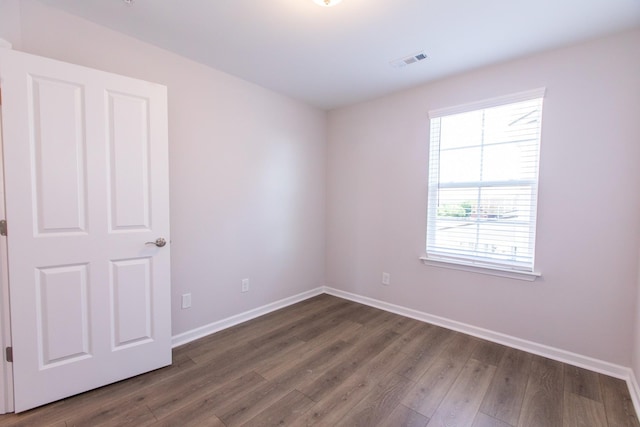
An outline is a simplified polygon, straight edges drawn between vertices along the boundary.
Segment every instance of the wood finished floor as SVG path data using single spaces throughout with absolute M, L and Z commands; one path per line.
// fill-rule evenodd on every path
M 624 381 L 327 295 L 321 295 L 175 349 L 172 366 L 92 391 L 23 413 L 0 416 L 0 426 L 281 426 L 470 426 L 474 427 L 561 426 L 640 426 Z

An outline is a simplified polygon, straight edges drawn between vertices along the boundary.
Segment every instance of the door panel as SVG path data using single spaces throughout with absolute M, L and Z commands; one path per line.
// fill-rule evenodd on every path
M 151 324 L 151 292 L 152 288 L 151 277 L 151 258 L 142 258 L 138 259 L 113 261 L 111 265 L 113 312 L 112 317 L 114 321 L 113 330 L 114 341 L 113 345 L 115 349 L 133 345 L 138 345 L 152 339 Z
M 84 111 L 82 104 L 84 98 L 82 87 L 76 84 L 38 77 L 28 77 L 30 95 L 28 107 L 30 111 L 30 128 L 34 130 L 32 137 L 31 160 L 32 170 L 35 174 L 32 192 L 35 196 L 37 219 L 36 223 L 37 233 L 84 232 L 87 213 L 85 191 L 86 187 L 85 142 L 83 129 Z
M 141 98 L 119 93 L 108 92 L 109 106 L 109 122 L 110 168 L 111 182 L 110 180 L 111 224 L 111 230 L 147 230 L 150 224 L 149 189 L 149 136 L 147 130 L 149 126 L 148 108 L 150 99 Z
M 8 249 L 11 315 L 14 356 L 14 393 L 17 412 L 170 364 L 171 360 L 169 245 L 161 248 L 144 244 L 162 236 L 169 242 L 168 189 L 168 169 L 166 87 L 0 48 L 0 72 L 3 100 L 2 108 L 7 222 L 9 226 Z
M 87 264 L 71 266 L 43 268 L 37 269 L 39 274 L 36 280 L 36 298 L 37 312 L 39 316 L 37 333 L 39 338 L 39 362 L 41 367 L 49 367 L 61 363 L 67 363 L 79 358 L 85 358 L 90 354 L 89 335 L 89 320 L 88 316 L 89 308 L 87 275 Z

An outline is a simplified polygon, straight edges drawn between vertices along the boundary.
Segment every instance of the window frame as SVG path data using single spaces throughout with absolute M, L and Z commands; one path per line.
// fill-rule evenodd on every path
M 497 261 L 471 257 L 429 253 L 430 240 L 435 238 L 434 228 L 436 224 L 439 190 L 443 188 L 452 188 L 472 185 L 479 188 L 489 188 L 498 184 L 502 187 L 515 187 L 524 184 L 528 186 L 534 185 L 537 191 L 539 184 L 539 177 L 540 149 L 542 129 L 540 124 L 537 159 L 537 167 L 535 178 L 531 179 L 504 181 L 470 181 L 463 183 L 446 183 L 442 185 L 440 181 L 432 182 L 432 171 L 429 169 L 428 183 L 427 228 L 425 246 L 426 254 L 419 259 L 426 265 L 467 271 L 531 281 L 542 275 L 535 271 L 535 251 L 537 220 L 538 192 L 532 193 L 531 213 L 533 226 L 532 247 L 532 258 L 530 266 L 519 263 L 505 263 Z M 529 100 L 540 99 L 544 102 L 545 87 L 451 107 L 443 108 L 429 111 L 429 159 L 428 170 L 436 160 L 439 164 L 440 149 L 434 152 L 431 139 L 433 119 L 441 118 L 446 116 L 492 108 Z M 439 157 L 434 161 L 434 155 Z

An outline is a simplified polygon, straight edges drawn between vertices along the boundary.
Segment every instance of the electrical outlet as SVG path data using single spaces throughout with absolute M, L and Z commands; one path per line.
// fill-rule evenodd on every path
M 249 290 L 249 280 L 247 277 L 246 279 L 242 279 L 241 290 L 241 292 L 248 292 Z
M 182 295 L 182 303 L 181 305 L 182 309 L 186 309 L 191 307 L 191 294 L 189 293 Z
M 386 272 L 383 272 L 382 275 L 382 284 L 385 285 L 390 285 L 390 274 Z

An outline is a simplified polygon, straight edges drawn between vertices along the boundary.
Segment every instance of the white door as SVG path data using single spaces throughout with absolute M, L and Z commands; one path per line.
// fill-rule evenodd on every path
M 0 48 L 0 75 L 1 79 L 9 280 L 13 356 L 15 411 L 21 411 L 167 365 L 171 363 L 169 244 L 162 247 L 147 243 L 163 237 L 169 243 L 167 115 L 165 86 L 154 84 Z

